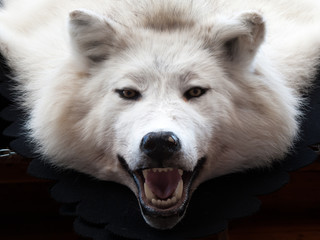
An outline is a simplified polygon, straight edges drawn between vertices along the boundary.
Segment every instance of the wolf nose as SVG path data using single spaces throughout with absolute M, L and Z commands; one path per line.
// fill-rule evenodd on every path
M 166 159 L 173 155 L 173 154 L 181 149 L 181 147 L 179 139 L 174 133 L 170 132 L 150 132 L 143 137 L 140 146 L 141 151 L 151 158 L 152 159 L 157 160 L 161 160 Z

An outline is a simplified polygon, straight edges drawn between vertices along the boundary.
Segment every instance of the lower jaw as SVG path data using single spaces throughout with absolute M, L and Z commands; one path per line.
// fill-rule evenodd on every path
M 188 193 L 188 197 L 185 197 L 181 199 L 173 206 L 167 209 L 164 209 L 158 208 L 149 204 L 146 204 L 144 200 L 141 198 L 143 198 L 140 193 L 139 196 L 139 202 L 141 211 L 143 216 L 145 220 L 151 227 L 162 230 L 174 228 L 173 227 L 184 217 L 190 198 Z
M 162 230 L 169 229 L 173 228 L 183 217 L 185 213 L 188 204 L 188 200 L 181 204 L 179 201 L 176 205 L 169 207 L 171 208 L 165 209 L 157 208 L 157 207 L 150 204 L 146 204 L 145 200 L 141 199 L 143 198 L 139 192 L 139 195 L 138 200 L 140 207 L 141 213 L 144 219 L 148 225 L 154 228 Z
M 161 230 L 166 230 L 171 229 L 177 225 L 184 216 L 185 211 L 183 211 L 183 214 L 179 214 L 171 215 L 167 217 L 156 215 L 150 215 L 143 213 L 142 212 L 143 217 L 148 225 L 154 228 Z
M 165 218 L 176 215 L 181 215 L 184 211 L 188 203 L 189 197 L 189 193 L 190 192 L 185 189 L 184 188 L 183 196 L 176 203 L 171 205 L 167 207 L 158 206 L 151 203 L 151 201 L 146 199 L 145 195 L 143 194 L 139 191 L 139 199 L 140 205 L 144 213 L 148 214 L 148 215 L 157 217 L 157 216 Z
M 146 198 L 142 185 L 141 174 L 137 174 L 133 173 L 134 178 L 139 192 L 139 202 L 143 217 L 148 224 L 153 227 L 159 229 L 170 229 L 180 222 L 180 221 L 184 216 L 190 200 L 192 192 L 191 191 L 194 180 L 197 176 L 201 167 L 202 167 L 205 160 L 205 158 L 201 158 L 198 164 L 193 172 L 184 172 L 182 177 L 184 186 L 183 187 L 183 192 L 181 198 L 173 205 L 167 208 L 161 208 L 151 203 L 149 199 Z

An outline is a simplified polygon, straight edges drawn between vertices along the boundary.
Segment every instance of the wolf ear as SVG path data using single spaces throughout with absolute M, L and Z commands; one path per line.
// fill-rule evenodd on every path
M 70 13 L 69 30 L 71 41 L 75 50 L 77 54 L 85 58 L 86 62 L 90 64 L 97 64 L 109 58 L 109 56 L 113 54 L 119 46 L 117 46 L 117 32 L 118 24 L 111 20 L 107 18 L 96 14 L 96 13 L 86 10 L 76 10 Z
M 265 25 L 263 17 L 259 14 L 254 12 L 250 12 L 246 13 L 243 13 L 232 19 L 227 24 L 227 26 L 223 26 L 219 32 L 220 38 L 220 43 L 222 43 L 223 49 L 223 53 L 227 61 L 231 62 L 232 65 L 236 65 L 247 66 L 252 62 L 256 54 L 256 53 L 264 39 L 265 35 Z

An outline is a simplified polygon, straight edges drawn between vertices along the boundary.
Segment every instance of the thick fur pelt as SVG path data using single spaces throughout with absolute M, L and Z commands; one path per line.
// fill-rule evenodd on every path
M 32 0 L 27 3 L 21 0 L 7 0 L 0 12 L 0 49 L 14 72 L 18 99 L 28 116 L 25 128 L 39 153 L 56 166 L 75 169 L 100 179 L 118 182 L 127 186 L 136 194 L 146 221 L 153 227 L 164 229 L 173 227 L 182 217 L 192 194 L 199 184 L 209 179 L 225 174 L 250 168 L 269 166 L 275 161 L 281 160 L 290 150 L 293 143 L 299 136 L 299 120 L 303 114 L 304 96 L 312 86 L 320 54 L 320 2 L 316 0 L 170 0 L 120 0 Z

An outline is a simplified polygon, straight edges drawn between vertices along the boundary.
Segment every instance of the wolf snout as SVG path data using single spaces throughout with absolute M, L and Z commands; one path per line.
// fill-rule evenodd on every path
M 181 148 L 181 146 L 179 138 L 172 132 L 166 132 L 160 131 L 162 132 L 151 132 L 145 135 L 142 139 L 140 146 L 140 150 L 150 158 L 153 160 L 161 161 L 162 160 L 170 158 L 174 153 L 178 152 Z

